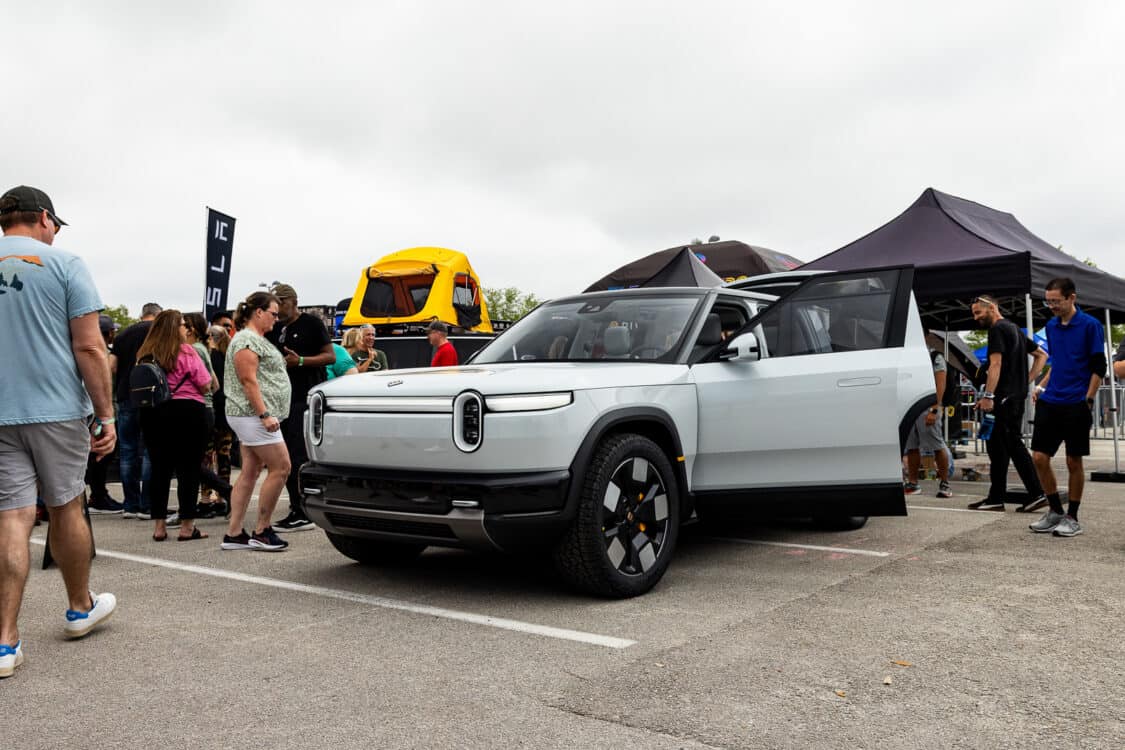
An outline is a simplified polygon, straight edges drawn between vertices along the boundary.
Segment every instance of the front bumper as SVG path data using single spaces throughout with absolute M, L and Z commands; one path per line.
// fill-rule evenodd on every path
M 397 541 L 413 541 L 432 545 L 488 549 L 515 550 L 552 543 L 565 528 L 572 515 L 566 506 L 572 477 L 567 469 L 532 473 L 478 474 L 380 470 L 309 462 L 299 470 L 305 513 L 326 531 L 344 536 Z

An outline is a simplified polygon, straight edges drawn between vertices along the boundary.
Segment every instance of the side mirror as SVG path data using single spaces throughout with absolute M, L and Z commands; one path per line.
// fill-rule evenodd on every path
M 761 345 L 755 332 L 746 332 L 731 340 L 719 356 L 720 360 L 736 362 L 752 362 L 761 360 Z

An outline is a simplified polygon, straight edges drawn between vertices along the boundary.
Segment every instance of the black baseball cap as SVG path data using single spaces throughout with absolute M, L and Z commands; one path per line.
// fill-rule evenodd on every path
M 47 194 L 41 190 L 28 186 L 17 186 L 7 191 L 0 199 L 0 214 L 28 211 L 34 212 L 47 211 L 49 217 L 60 226 L 69 225 L 55 214 L 53 203 Z

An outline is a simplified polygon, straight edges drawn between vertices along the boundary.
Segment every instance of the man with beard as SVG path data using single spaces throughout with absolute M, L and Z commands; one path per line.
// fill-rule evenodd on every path
M 291 511 L 286 518 L 274 524 L 274 528 L 281 533 L 313 529 L 316 525 L 304 514 L 299 489 L 298 476 L 301 465 L 308 460 L 303 430 L 308 394 L 313 387 L 327 380 L 326 367 L 335 363 L 336 355 L 326 328 L 319 319 L 298 309 L 297 293 L 291 285 L 278 283 L 270 290 L 279 300 L 278 323 L 266 338 L 277 347 L 285 358 L 292 390 L 290 413 L 281 425 L 292 468 L 286 483 Z
M 1030 455 L 1022 441 L 1022 421 L 1030 383 L 1041 370 L 1046 360 L 1046 355 L 1033 340 L 1028 339 L 1015 324 L 1004 318 L 996 300 L 991 295 L 982 295 L 972 300 L 971 307 L 974 319 L 980 327 L 988 330 L 988 373 L 985 387 L 978 404 L 980 411 L 994 414 L 995 424 L 991 437 L 986 442 L 990 463 L 990 487 L 988 495 L 983 499 L 969 504 L 971 510 L 1003 511 L 1007 492 L 1008 461 L 1013 462 L 1028 493 L 1029 501 L 1016 510 L 1026 512 L 1042 508 L 1047 501 Z M 1027 361 L 1028 354 L 1034 358 L 1029 371 Z
M 1053 365 L 1041 389 L 1036 389 L 1036 417 L 1032 440 L 1034 462 L 1051 508 L 1039 521 L 1029 526 L 1036 533 L 1053 532 L 1055 536 L 1069 537 L 1084 533 L 1077 519 L 1085 479 L 1082 457 L 1089 454 L 1094 397 L 1107 370 L 1104 330 L 1099 322 L 1076 306 L 1076 288 L 1071 278 L 1054 278 L 1047 284 L 1044 303 L 1055 314 L 1045 327 Z M 1049 462 L 1065 440 L 1068 475 L 1068 507 L 1064 515 L 1055 475 Z

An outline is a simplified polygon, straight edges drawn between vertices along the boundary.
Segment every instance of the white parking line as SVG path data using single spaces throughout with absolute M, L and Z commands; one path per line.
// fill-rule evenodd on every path
M 382 597 L 264 577 L 215 568 L 184 564 L 167 560 L 99 548 L 96 553 L 100 556 L 253 584 L 359 603 L 386 609 L 396 610 L 546 637 L 617 649 L 623 649 L 635 645 L 636 641 L 580 631 L 566 629 L 414 603 Z M 31 542 L 41 545 L 45 544 L 45 538 L 33 537 Z
M 750 545 L 769 546 L 803 549 L 877 557 L 889 557 L 892 553 L 872 550 L 791 543 L 718 536 L 703 536 L 698 538 L 722 542 L 730 542 Z
M 994 511 L 982 511 L 965 508 L 952 508 L 928 506 L 917 506 L 909 505 L 906 507 L 910 510 L 923 510 L 938 511 L 955 512 L 976 513 L 986 516 L 997 513 Z

